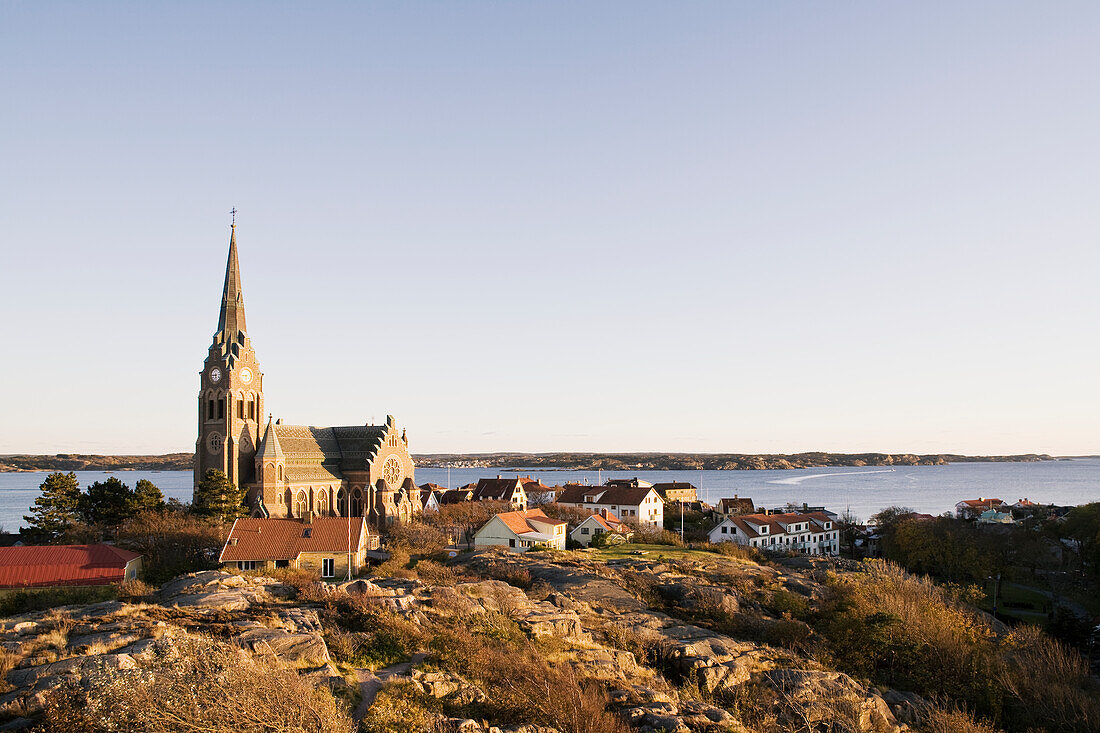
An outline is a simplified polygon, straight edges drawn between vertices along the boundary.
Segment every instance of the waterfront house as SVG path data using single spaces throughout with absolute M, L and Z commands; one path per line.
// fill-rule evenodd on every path
M 513 508 L 524 511 L 527 507 L 527 497 L 524 487 L 524 481 L 517 477 L 506 479 L 498 475 L 495 479 L 489 478 L 480 479 L 472 492 L 472 501 L 493 501 L 508 502 Z
M 458 504 L 463 502 L 472 500 L 473 493 L 473 489 L 469 487 L 464 487 L 457 489 L 451 489 L 446 491 L 438 498 L 438 502 L 441 507 L 453 504 Z
M 619 543 L 629 541 L 633 534 L 632 530 L 614 514 L 605 509 L 598 513 L 592 514 L 570 531 L 569 538 L 585 547 L 589 547 L 596 538 L 606 534 L 608 543 Z
M 141 567 L 141 555 L 106 544 L 90 544 L 86 545 L 62 545 L 46 546 L 26 545 L 0 548 L 0 588 L 21 588 L 38 587 L 104 585 L 136 579 Z
M 727 541 L 771 551 L 783 551 L 814 555 L 839 555 L 839 532 L 832 518 L 821 512 L 808 513 L 756 514 L 726 517 L 709 532 L 709 540 L 713 543 Z
M 992 498 L 980 497 L 977 499 L 960 501 L 955 506 L 956 517 L 960 519 L 975 519 L 983 512 L 989 510 L 1005 511 L 1006 506 L 1003 501 L 997 498 Z
M 667 502 L 695 502 L 698 500 L 696 487 L 688 482 L 661 482 L 653 484 L 653 489 Z
M 723 516 L 727 517 L 754 513 L 755 509 L 753 501 L 749 498 L 742 498 L 735 494 L 732 498 L 721 498 L 715 510 Z
M 981 513 L 978 517 L 976 521 L 981 524 L 1014 524 L 1014 518 L 1011 512 L 1000 512 L 994 509 L 990 509 Z
M 314 571 L 324 578 L 338 578 L 347 576 L 358 572 L 364 566 L 367 551 L 379 549 L 379 535 L 370 533 L 362 517 L 310 517 L 302 519 L 240 518 L 235 521 L 219 559 L 220 564 L 244 571 L 267 571 L 280 568 L 290 568 Z
M 478 548 L 498 546 L 505 547 L 515 552 L 525 552 L 532 549 L 542 548 L 565 549 L 567 523 L 549 518 L 541 509 L 533 509 L 500 513 L 491 518 L 474 534 L 474 547 Z
M 557 503 L 568 506 L 576 506 L 587 510 L 592 513 L 598 513 L 605 508 L 627 522 L 644 526 L 664 527 L 664 503 L 660 495 L 650 486 L 622 486 L 618 485 L 598 486 L 590 486 L 567 484 L 557 498 Z

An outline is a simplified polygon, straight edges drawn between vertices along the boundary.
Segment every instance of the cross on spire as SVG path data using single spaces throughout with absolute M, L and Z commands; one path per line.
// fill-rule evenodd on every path
M 230 212 L 232 217 L 232 226 L 235 226 L 235 219 L 237 211 L 235 207 L 233 207 Z

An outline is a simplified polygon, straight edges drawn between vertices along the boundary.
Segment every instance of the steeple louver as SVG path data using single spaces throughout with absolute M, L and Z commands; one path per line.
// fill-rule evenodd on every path
M 235 224 L 231 229 L 231 237 L 217 333 L 214 339 L 222 345 L 223 354 L 232 361 L 238 354 L 240 345 L 244 343 L 246 330 L 245 315 L 235 234 Z

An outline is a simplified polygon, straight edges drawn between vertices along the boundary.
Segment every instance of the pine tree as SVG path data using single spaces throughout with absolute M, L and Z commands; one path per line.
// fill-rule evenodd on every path
M 165 507 L 165 503 L 164 496 L 160 489 L 150 481 L 142 479 L 136 482 L 133 493 L 134 509 L 135 514 L 153 511 L 162 511 Z
M 23 517 L 27 525 L 22 532 L 31 542 L 40 543 L 58 542 L 77 521 L 77 510 L 81 495 L 79 484 L 75 474 L 71 472 L 67 474 L 57 472 L 49 474 L 40 486 L 43 495 L 36 498 L 30 514 Z
M 244 492 L 232 483 L 225 473 L 216 469 L 209 469 L 195 489 L 192 510 L 195 514 L 216 518 L 226 521 L 230 521 L 247 513 L 243 504 Z
M 80 498 L 79 511 L 84 521 L 90 524 L 111 527 L 117 526 L 134 514 L 134 493 L 120 480 L 113 476 L 104 481 L 90 484 L 85 494 Z

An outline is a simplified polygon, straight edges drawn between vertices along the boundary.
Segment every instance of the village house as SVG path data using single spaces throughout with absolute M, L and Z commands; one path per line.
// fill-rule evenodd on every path
M 567 523 L 549 518 L 541 509 L 534 509 L 500 513 L 490 518 L 474 535 L 474 548 L 498 546 L 506 547 L 515 552 L 525 552 L 531 549 L 542 548 L 565 549 Z
M 827 514 L 820 512 L 809 513 L 755 514 L 727 517 L 709 532 L 709 540 L 713 543 L 727 541 L 771 551 L 782 551 L 813 555 L 839 555 L 839 532 L 834 522 Z
M 638 525 L 663 527 L 664 519 L 664 503 L 660 495 L 649 485 L 636 487 L 615 485 L 603 486 L 590 486 L 567 484 L 557 498 L 557 504 L 580 507 L 593 513 L 598 513 L 604 508 L 616 514 L 621 520 Z
M 592 514 L 570 531 L 569 538 L 573 541 L 585 547 L 589 547 L 596 538 L 604 534 L 608 535 L 608 542 L 615 543 L 629 541 L 633 534 L 632 530 L 614 514 L 605 509 L 598 513 Z
M 489 478 L 480 479 L 473 490 L 472 501 L 497 501 L 506 502 L 516 509 L 521 511 L 527 509 L 527 497 L 524 487 L 524 481 L 517 477 L 506 479 L 498 475 L 495 479 Z
M 106 544 L 89 544 L 91 545 L 15 546 L 0 548 L 0 588 L 106 585 L 136 579 L 141 569 L 141 555 Z
M 344 578 L 356 573 L 365 565 L 366 551 L 379 549 L 379 536 L 370 533 L 363 517 L 308 517 L 304 520 L 263 518 L 242 518 L 235 521 L 219 558 L 219 563 L 243 571 L 267 571 L 280 568 L 300 569 L 317 572 L 322 578 Z
M 956 517 L 960 519 L 976 519 L 983 512 L 989 510 L 1005 511 L 1006 507 L 1005 503 L 1001 500 L 997 498 L 992 498 L 980 497 L 977 499 L 960 501 L 955 506 Z
M 990 509 L 981 513 L 976 520 L 978 524 L 1013 524 L 1015 520 L 1011 512 L 1001 512 L 994 509 Z
M 742 498 L 735 494 L 732 498 L 721 498 L 716 508 L 717 513 L 727 517 L 754 513 L 755 509 L 753 501 L 749 498 Z
M 446 490 L 437 500 L 440 506 L 444 506 L 456 504 L 472 500 L 473 494 L 473 490 L 472 486 Z
M 694 502 L 698 500 L 696 487 L 690 483 L 686 482 L 664 482 L 651 485 L 666 502 Z
M 438 511 L 440 504 L 440 500 L 446 491 L 445 487 L 430 483 L 426 483 L 418 487 L 419 491 L 419 498 L 418 502 L 421 512 L 432 511 Z

